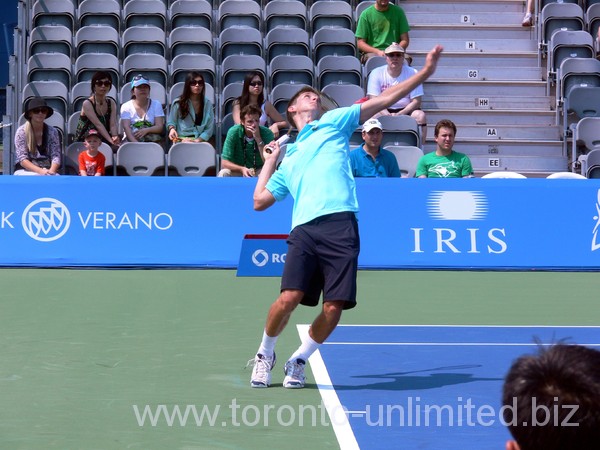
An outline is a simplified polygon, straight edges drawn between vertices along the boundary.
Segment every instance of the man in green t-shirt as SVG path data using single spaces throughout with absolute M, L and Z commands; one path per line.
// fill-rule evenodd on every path
M 421 157 L 417 165 L 415 177 L 420 178 L 469 178 L 473 177 L 473 169 L 470 160 L 467 155 L 454 151 L 453 148 L 457 129 L 455 124 L 451 120 L 443 119 L 436 124 L 434 133 L 436 144 L 436 150 Z
M 355 34 L 357 39 L 357 44 L 358 48 L 361 53 L 361 62 L 365 63 L 370 57 L 377 56 L 385 56 L 384 51 L 387 47 L 393 43 L 398 43 L 406 50 L 409 44 L 409 37 L 408 33 L 410 29 L 407 18 L 402 8 L 388 2 L 390 0 L 376 0 L 374 5 L 368 7 L 363 11 L 359 17 Z

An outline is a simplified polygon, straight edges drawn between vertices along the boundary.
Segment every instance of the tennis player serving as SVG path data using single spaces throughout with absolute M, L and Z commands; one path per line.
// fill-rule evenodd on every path
M 387 108 L 421 84 L 433 74 L 443 49 L 437 45 L 427 55 L 424 67 L 412 77 L 386 90 L 379 96 L 349 107 L 337 108 L 323 114 L 320 93 L 311 87 L 303 87 L 288 101 L 287 120 L 297 128 L 298 134 L 295 142 L 287 146 L 286 154 L 277 170 L 276 165 L 280 150 L 278 143 L 272 144 L 272 153 L 265 153 L 265 162 L 254 191 L 254 210 L 263 211 L 290 194 L 294 199 L 291 230 L 288 240 L 288 248 L 279 296 L 269 309 L 261 343 L 252 364 L 251 387 L 266 388 L 271 384 L 271 371 L 276 362 L 275 345 L 278 337 L 285 327 L 297 305 L 317 306 L 322 292 L 323 296 L 322 309 L 311 325 L 307 336 L 303 338 L 300 346 L 285 363 L 283 387 L 288 388 L 303 388 L 305 384 L 305 363 L 337 326 L 343 310 L 356 307 L 357 271 L 360 244 L 356 214 L 359 210 L 356 194 L 356 188 L 349 161 L 349 139 L 356 128 L 379 111 Z

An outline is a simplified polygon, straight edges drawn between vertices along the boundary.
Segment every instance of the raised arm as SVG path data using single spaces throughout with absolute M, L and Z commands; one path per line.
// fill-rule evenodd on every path
M 360 122 L 364 122 L 380 111 L 387 108 L 405 96 L 418 86 L 428 79 L 435 71 L 439 58 L 443 50 L 442 46 L 438 45 L 428 53 L 424 67 L 414 75 L 408 79 L 387 89 L 378 96 L 372 98 L 361 104 Z

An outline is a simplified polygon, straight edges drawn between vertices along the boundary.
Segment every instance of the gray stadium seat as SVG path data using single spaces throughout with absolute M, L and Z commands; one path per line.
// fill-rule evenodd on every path
M 323 27 L 339 27 L 353 30 L 354 28 L 353 12 L 350 4 L 344 1 L 338 0 L 333 0 L 329 1 L 314 1 L 310 7 L 309 16 L 312 33 Z
M 205 0 L 176 0 L 172 2 L 168 12 L 169 14 L 172 30 L 173 31 L 180 27 L 202 27 L 212 32 L 213 28 L 212 5 Z
M 217 12 L 217 21 L 219 26 L 218 31 L 220 33 L 225 29 L 231 26 L 247 26 L 258 30 L 262 30 L 262 15 L 259 3 L 253 1 L 241 0 L 225 0 L 220 3 Z
M 117 167 L 123 168 L 128 176 L 140 176 L 165 175 L 165 153 L 163 148 L 157 143 L 145 142 L 125 142 L 118 148 L 116 156 L 116 163 Z
M 262 57 L 255 55 L 231 55 L 224 59 L 221 65 L 221 78 L 222 86 L 235 82 L 243 81 L 244 78 L 247 73 L 254 70 L 261 71 L 266 76 L 266 63 Z
M 38 53 L 30 57 L 27 62 L 28 81 L 37 81 L 54 80 L 59 81 L 69 88 L 71 85 L 71 59 L 66 55 L 62 53 Z
M 212 145 L 207 142 L 197 143 L 187 143 L 181 142 L 172 145 L 167 155 L 167 164 L 169 168 L 173 168 L 179 176 L 206 176 L 207 172 L 214 167 L 216 174 L 217 164 L 217 156 L 216 151 Z
M 80 28 L 76 33 L 74 39 L 74 45 L 76 49 L 76 56 L 92 53 L 107 53 L 121 59 L 121 39 L 117 29 L 107 25 L 91 25 Z
M 387 64 L 386 58 L 381 56 L 376 56 L 369 58 L 366 62 L 363 67 L 363 77 L 365 86 L 368 81 L 368 77 L 372 70 L 383 65 Z
M 66 27 L 71 30 L 75 30 L 75 3 L 71 0 L 37 0 L 33 5 L 31 12 L 32 22 L 32 27 L 36 27 L 42 25 L 61 25 Z
M 362 67 L 360 61 L 354 56 L 332 56 L 328 55 L 321 58 L 316 65 L 316 71 L 318 79 L 318 86 L 320 90 L 328 84 L 353 84 L 358 86 L 362 86 Z
M 98 70 L 103 70 L 108 72 L 111 74 L 113 85 L 120 86 L 120 66 L 118 58 L 112 54 L 104 53 L 87 53 L 79 56 L 75 61 L 74 68 L 75 83 L 83 81 L 89 81 Z
M 598 30 L 600 27 L 600 0 L 599 2 L 589 5 L 585 14 L 585 19 L 586 27 L 591 36 L 596 37 L 598 34 Z M 596 48 L 597 52 L 600 48 Z M 596 45 L 597 47 L 597 40 Z
M 567 58 L 561 63 L 557 73 L 557 85 L 556 89 L 557 105 L 556 111 L 557 115 L 557 124 L 559 122 L 565 95 L 574 86 L 600 86 L 600 61 L 593 58 Z
M 270 83 L 270 88 L 283 83 L 314 85 L 315 78 L 314 73 L 314 65 L 312 60 L 308 56 L 294 55 L 277 55 L 268 63 L 268 79 Z
M 324 55 L 347 56 L 356 56 L 355 34 L 349 29 L 337 27 L 322 27 L 315 32 L 312 39 L 313 57 L 316 65 Z
M 277 27 L 267 32 L 265 39 L 266 58 L 269 62 L 275 57 L 281 55 L 298 55 L 312 57 L 309 36 L 307 30 L 294 27 Z
M 365 0 L 361 1 L 358 1 L 355 9 L 354 14 L 355 23 L 358 23 L 358 20 L 363 11 L 370 6 L 371 6 L 376 3 L 375 2 L 374 0 Z
M 30 36 L 29 55 L 33 55 L 39 53 L 62 53 L 66 55 L 70 58 L 72 57 L 72 31 L 61 25 L 41 25 L 32 29 Z
M 419 126 L 414 118 L 406 115 L 400 115 L 398 116 L 381 116 L 377 118 L 381 123 L 383 127 L 383 137 L 381 145 L 385 147 L 389 145 L 405 145 L 417 147 L 421 147 Z
M 390 145 L 383 148 L 393 153 L 396 158 L 402 177 L 414 178 L 419 159 L 423 156 L 423 152 L 419 147 L 411 146 L 400 146 Z
M 243 82 L 236 82 L 225 85 L 222 91 L 220 101 L 221 106 L 221 110 L 219 114 L 221 117 L 232 112 L 233 106 L 234 101 L 241 95 L 243 86 Z
M 257 29 L 246 26 L 229 26 L 222 31 L 219 36 L 218 41 L 219 54 L 222 61 L 229 56 L 236 55 L 254 55 L 263 57 L 263 40 L 262 33 Z
M 574 124 L 586 117 L 600 117 L 600 87 L 574 86 L 565 96 L 563 111 L 563 125 L 564 135 L 568 136 L 567 130 Z
M 167 104 L 167 100 L 166 89 L 162 84 L 152 80 L 150 80 L 150 96 L 153 100 L 160 101 L 164 108 Z M 130 83 L 125 83 L 121 89 L 118 103 L 123 104 L 131 99 L 131 90 Z
M 163 56 L 156 54 L 147 54 L 135 53 L 126 57 L 123 61 L 122 67 L 123 83 L 125 84 L 131 81 L 132 76 L 139 73 L 144 75 L 148 80 L 155 81 L 164 86 L 167 86 L 167 81 L 168 65 L 166 60 Z
M 166 35 L 163 29 L 153 26 L 147 26 L 131 26 L 124 30 L 121 40 L 121 44 L 123 49 L 123 57 L 125 58 L 130 55 L 138 53 L 141 54 L 157 54 L 166 58 Z
M 79 113 L 81 111 L 82 105 L 85 99 L 89 98 L 92 95 L 90 81 L 82 81 L 74 85 L 70 93 L 70 97 L 69 98 L 73 113 Z M 113 84 L 110 90 L 107 95 L 114 100 L 119 105 L 118 98 L 116 87 Z
M 572 154 L 572 163 L 574 163 L 578 160 L 579 150 L 579 145 L 582 145 L 584 149 L 583 153 L 588 153 L 594 150 L 600 149 L 600 117 L 584 117 L 577 122 L 573 127 Z
M 306 6 L 303 1 L 291 0 L 273 0 L 268 2 L 265 6 L 263 13 L 265 29 L 267 33 L 274 28 L 283 26 L 290 27 L 295 27 L 306 30 L 308 22 Z
M 548 49 L 548 81 L 555 80 L 557 70 L 564 59 L 577 57 L 580 58 L 586 58 L 595 56 L 593 42 L 591 35 L 584 31 L 578 31 L 558 30 L 551 37 Z
M 115 0 L 104 0 L 100 1 L 96 0 L 83 0 L 77 9 L 77 19 L 80 28 L 91 25 L 103 25 L 113 27 L 120 35 L 121 29 L 121 8 L 120 3 Z
M 166 30 L 167 23 L 166 16 L 166 3 L 161 0 L 129 0 L 124 3 L 122 14 L 126 28 L 142 25 L 155 26 L 162 30 Z
M 172 30 L 168 38 L 168 46 L 170 50 L 171 59 L 180 54 L 203 54 L 214 58 L 214 54 L 213 37 L 210 29 L 198 26 L 180 26 Z
M 56 111 L 60 113 L 65 118 L 69 112 L 70 113 L 68 105 L 70 105 L 69 98 L 69 92 L 66 86 L 62 83 L 58 81 L 33 81 L 26 84 L 23 91 L 22 98 L 24 103 L 29 97 L 44 97 L 49 105 Z
M 587 164 L 586 177 L 590 179 L 600 179 L 600 149 L 596 149 L 591 152 L 587 155 Z
M 585 25 L 584 18 L 584 14 L 582 9 L 579 5 L 572 3 L 552 3 L 547 5 L 541 10 L 539 22 L 540 30 L 540 36 L 542 40 L 542 45 L 547 46 L 553 34 L 559 30 L 570 30 L 572 31 L 583 30 Z

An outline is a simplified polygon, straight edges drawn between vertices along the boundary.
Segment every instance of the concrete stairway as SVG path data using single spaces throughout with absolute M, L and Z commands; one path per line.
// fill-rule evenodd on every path
M 398 3 L 406 12 L 411 27 L 409 53 L 413 58 L 413 68 L 422 66 L 426 53 L 436 44 L 442 44 L 445 50 L 436 73 L 424 86 L 423 107 L 428 116 L 428 139 L 425 145 L 425 152 L 434 150 L 433 136 L 435 123 L 443 117 L 456 122 L 458 129 L 455 148 L 469 155 L 478 174 L 501 170 L 517 171 L 535 176 L 544 176 L 549 173 L 567 170 L 568 162 L 563 150 L 560 130 L 556 123 L 555 97 L 547 95 L 545 61 L 540 60 L 535 29 L 521 27 L 525 1 L 521 0 L 408 0 Z

